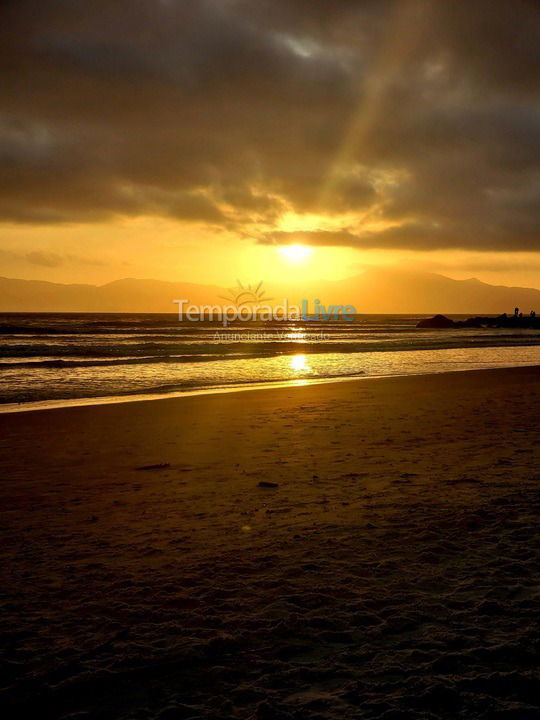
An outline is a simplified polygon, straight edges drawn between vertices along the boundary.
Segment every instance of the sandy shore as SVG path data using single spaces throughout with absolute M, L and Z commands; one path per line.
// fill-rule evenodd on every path
M 1 702 L 18 718 L 24 709 L 41 718 L 189 718 L 238 719 L 401 718 L 537 718 L 539 627 L 540 367 L 348 382 L 114 405 L 63 409 L 0 416 L 2 526 L 0 535 L 3 668 Z

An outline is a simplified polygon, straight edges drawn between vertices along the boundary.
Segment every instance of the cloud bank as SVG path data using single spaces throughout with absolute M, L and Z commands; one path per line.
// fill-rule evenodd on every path
M 461 3 L 450 0 L 197 0 L 42 1 L 18 0 L 2 3 L 0 29 L 0 220 L 21 223 L 89 223 L 125 216 L 151 215 L 198 223 L 262 243 L 305 243 L 366 248 L 505 250 L 538 250 L 540 233 L 540 9 L 533 0 L 473 0 Z M 291 215 L 297 218 L 317 216 L 319 222 L 300 235 L 282 224 Z

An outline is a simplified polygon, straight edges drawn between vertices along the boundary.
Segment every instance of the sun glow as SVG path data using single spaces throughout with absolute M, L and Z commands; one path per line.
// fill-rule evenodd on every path
M 311 247 L 300 245 L 286 245 L 288 246 L 279 247 L 279 252 L 288 262 L 295 263 L 300 263 L 306 260 L 311 254 L 313 249 Z
M 308 371 L 310 369 L 309 364 L 307 361 L 306 355 L 302 354 L 294 355 L 290 358 L 290 366 L 293 371 L 296 372 Z

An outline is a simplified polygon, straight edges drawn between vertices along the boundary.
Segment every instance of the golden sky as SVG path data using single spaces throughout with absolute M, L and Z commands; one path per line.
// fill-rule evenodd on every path
M 2 4 L 0 28 L 0 274 L 11 277 L 100 284 L 126 276 L 228 285 L 236 278 L 282 282 L 348 278 L 374 266 L 396 266 L 441 273 L 459 279 L 475 276 L 490 283 L 540 286 L 540 48 L 540 13 L 536 4 L 523 0 L 462 3 L 428 0 L 251 0 L 127 0 L 87 3 L 19 0 Z

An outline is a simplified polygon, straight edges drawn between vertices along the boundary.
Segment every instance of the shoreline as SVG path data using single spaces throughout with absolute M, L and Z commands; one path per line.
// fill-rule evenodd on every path
M 529 364 L 523 362 L 517 365 L 496 365 L 491 367 L 471 368 L 462 368 L 418 372 L 386 374 L 339 376 L 324 378 L 302 378 L 291 380 L 283 380 L 216 386 L 164 393 L 146 393 L 111 396 L 88 397 L 57 399 L 0 404 L 0 416 L 5 415 L 82 407 L 106 406 L 131 403 L 147 402 L 232 393 L 263 390 L 274 390 L 282 388 L 294 388 L 373 379 L 378 380 L 387 378 L 408 377 L 421 377 L 435 375 L 540 367 L 540 363 Z

